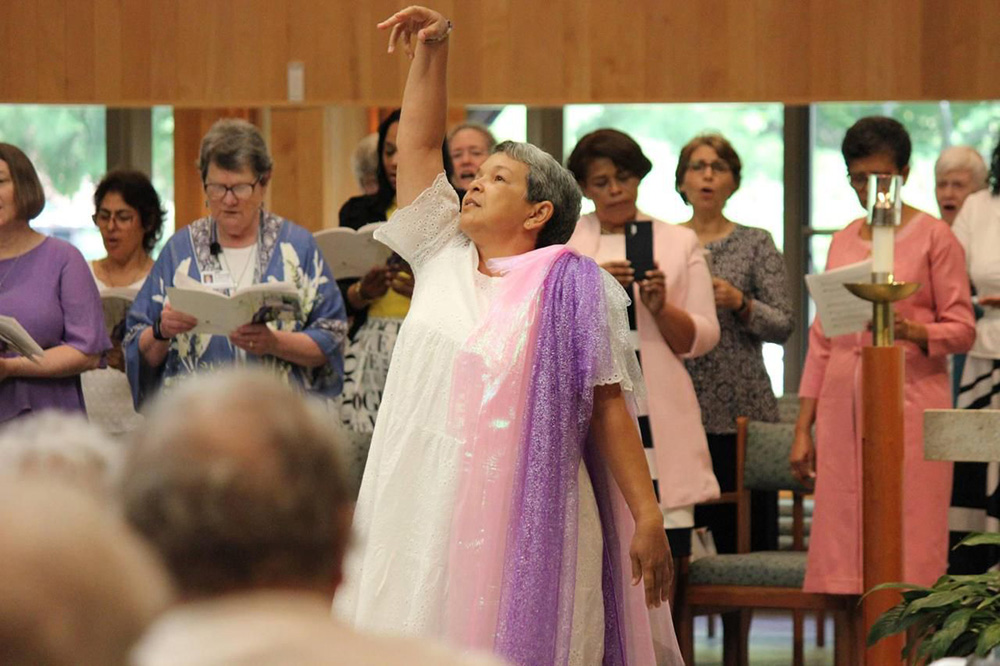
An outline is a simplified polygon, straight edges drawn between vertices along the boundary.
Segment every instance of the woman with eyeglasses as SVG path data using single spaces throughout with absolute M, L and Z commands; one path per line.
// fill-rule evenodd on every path
M 102 294 L 108 290 L 122 288 L 139 291 L 153 265 L 151 253 L 161 235 L 165 214 L 159 197 L 148 177 L 139 171 L 117 170 L 109 173 L 98 184 L 94 196 L 95 212 L 93 219 L 100 232 L 107 254 L 103 259 L 95 260 L 89 264 L 94 280 Z M 117 326 L 107 323 L 113 347 L 107 354 L 107 368 L 96 369 L 83 374 L 81 378 L 89 418 L 110 433 L 123 433 L 134 429 L 141 421 L 133 407 L 121 348 L 125 325 L 124 319 Z
M 637 209 L 638 185 L 653 167 L 634 138 L 614 129 L 600 129 L 581 137 L 566 163 L 587 198 L 595 204 L 595 211 L 580 218 L 568 245 L 594 260 L 615 277 L 633 299 L 628 308 L 634 346 L 647 382 L 648 410 L 638 415 L 644 448 L 652 450 L 655 465 L 651 463 L 666 532 L 674 559 L 690 556 L 695 504 L 719 497 L 719 488 L 712 466 L 695 391 L 682 359 L 707 354 L 719 341 L 719 328 L 713 300 L 710 274 L 693 232 L 655 219 Z M 655 269 L 638 281 L 626 256 L 626 225 L 636 220 L 651 222 Z
M 86 261 L 77 249 L 62 240 L 41 234 L 31 228 L 30 221 L 40 215 L 45 203 L 44 193 L 36 171 L 29 158 L 18 147 L 0 142 L 0 315 L 14 317 L 44 350 L 43 355 L 30 360 L 10 352 L 0 342 L 0 424 L 42 410 L 84 411 L 85 405 L 80 380 L 81 373 L 99 366 L 102 356 L 111 346 L 104 328 L 101 304 L 97 288 L 89 276 Z
M 736 417 L 745 416 L 757 421 L 778 421 L 778 406 L 763 359 L 762 343 L 784 343 L 792 333 L 793 319 L 783 258 L 768 231 L 735 223 L 724 214 L 725 205 L 741 184 L 742 162 L 732 145 L 723 135 L 710 133 L 694 137 L 682 148 L 675 173 L 675 188 L 682 200 L 692 208 L 692 218 L 682 225 L 693 230 L 707 254 L 712 273 L 712 284 L 721 333 L 719 344 L 706 355 L 685 360 L 698 396 L 714 469 L 723 492 L 736 490 Z M 752 550 L 777 549 L 777 493 L 757 491 L 752 500 Z M 736 513 L 733 505 L 705 505 L 696 508 L 696 524 L 710 527 L 719 553 L 736 553 Z
M 129 313 L 124 345 L 127 373 L 137 408 L 157 387 L 169 385 L 184 375 L 242 363 L 260 364 L 323 397 L 335 398 L 341 391 L 343 368 L 342 347 L 347 330 L 343 299 L 311 233 L 263 207 L 272 172 L 272 161 L 259 129 L 240 119 L 222 119 L 215 123 L 202 140 L 199 164 L 209 215 L 195 221 L 177 233 L 166 243 Z M 191 333 L 198 320 L 171 307 L 167 290 L 178 282 L 199 281 L 203 286 L 230 295 L 238 289 L 265 282 L 292 283 L 300 294 L 297 313 L 283 313 L 271 322 L 244 324 L 226 335 Z
M 921 284 L 919 291 L 895 305 L 895 342 L 905 353 L 903 473 L 903 581 L 928 586 L 945 572 L 948 553 L 948 513 L 952 481 L 952 464 L 923 459 L 923 411 L 950 408 L 952 403 L 946 355 L 969 351 L 976 334 L 963 249 L 946 223 L 904 203 L 899 227 L 895 231 L 893 275 L 896 280 Z M 853 595 L 862 593 L 862 551 L 861 426 L 863 409 L 860 387 L 861 348 L 872 344 L 870 331 L 828 338 L 818 318 L 810 328 L 808 351 L 799 390 L 800 408 L 790 462 L 793 474 L 805 483 L 815 478 L 815 502 L 804 589 L 809 592 Z M 867 206 L 869 175 L 876 174 L 908 176 L 912 141 L 903 125 L 889 117 L 866 117 L 856 122 L 846 133 L 842 147 L 850 182 L 863 209 Z M 826 270 L 862 261 L 871 256 L 871 228 L 863 216 L 832 236 Z M 815 424 L 815 445 L 811 432 Z

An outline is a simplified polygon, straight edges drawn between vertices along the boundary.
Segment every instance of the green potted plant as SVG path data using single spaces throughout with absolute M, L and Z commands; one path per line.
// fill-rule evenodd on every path
M 1000 645 L 1000 571 L 990 571 L 977 575 L 943 575 L 931 588 L 905 583 L 889 583 L 877 586 L 866 594 L 885 589 L 900 589 L 903 600 L 879 617 L 871 628 L 868 637 L 868 646 L 873 645 L 883 638 L 901 632 L 908 633 L 902 654 L 907 663 L 928 663 L 944 657 L 987 656 Z M 1000 546 L 1000 533 L 974 533 L 961 541 L 956 547 L 985 545 Z

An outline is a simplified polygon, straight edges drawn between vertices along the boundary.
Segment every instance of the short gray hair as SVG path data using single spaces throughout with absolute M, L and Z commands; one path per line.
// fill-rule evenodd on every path
M 935 176 L 940 177 L 950 172 L 957 171 L 968 171 L 971 175 L 975 190 L 986 188 L 988 172 L 985 162 L 979 152 L 970 146 L 964 145 L 947 147 L 940 154 L 935 164 Z
M 166 608 L 173 596 L 167 573 L 148 546 L 125 526 L 119 516 L 89 495 L 53 479 L 14 477 L 0 478 L 0 614 L 0 657 L 6 666 L 37 664 L 68 666 L 79 664 L 127 664 L 130 650 L 156 616 Z
M 531 144 L 511 141 L 505 141 L 496 146 L 493 153 L 502 153 L 528 167 L 527 186 L 527 200 L 532 203 L 547 201 L 551 202 L 554 210 L 550 219 L 538 234 L 536 248 L 566 243 L 572 235 L 580 215 L 582 193 L 573 175 L 548 153 Z
M 103 500 L 111 499 L 117 489 L 124 460 L 124 443 L 113 438 L 79 414 L 46 410 L 10 422 L 0 430 L 0 472 L 15 475 L 35 475 L 53 478 L 96 494 Z
M 209 596 L 270 586 L 329 586 L 337 580 L 347 539 L 347 495 L 337 451 L 340 445 L 328 415 L 297 389 L 262 371 L 238 370 L 193 377 L 159 399 L 148 417 L 145 436 L 135 442 L 126 465 L 122 492 L 126 518 L 161 554 L 182 592 L 190 596 Z
M 447 133 L 447 141 L 449 144 L 456 134 L 462 130 L 471 129 L 477 131 L 485 137 L 487 144 L 487 150 L 492 152 L 497 144 L 496 139 L 491 130 L 485 125 L 481 123 L 473 121 L 466 121 L 455 126 Z
M 225 118 L 216 121 L 203 138 L 200 146 L 199 167 L 202 179 L 206 180 L 208 169 L 211 164 L 228 171 L 238 171 L 248 167 L 256 178 L 263 179 L 273 169 L 273 162 L 262 134 L 258 128 L 246 120 L 235 118 Z
M 363 138 L 357 145 L 351 155 L 351 165 L 352 171 L 360 186 L 364 186 L 366 179 L 376 180 L 379 159 L 378 152 L 378 133 L 371 133 Z

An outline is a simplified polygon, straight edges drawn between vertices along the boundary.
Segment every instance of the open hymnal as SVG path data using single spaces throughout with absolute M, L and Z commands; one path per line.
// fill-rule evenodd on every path
M 826 336 L 831 338 L 841 335 L 860 332 L 867 329 L 872 317 L 872 304 L 852 294 L 844 285 L 871 281 L 872 259 L 829 270 L 823 273 L 805 275 L 806 285 L 816 305 L 816 310 Z
M 384 222 L 375 222 L 363 226 L 356 231 L 347 227 L 339 227 L 316 232 L 314 236 L 321 252 L 336 279 L 359 278 L 363 276 L 373 267 L 385 265 L 393 252 L 390 248 L 374 239 L 373 234 Z
M 14 317 L 0 315 L 0 347 L 0 351 L 12 351 L 31 360 L 44 354 L 43 350 L 40 346 Z
M 105 326 L 109 336 L 113 336 L 115 330 L 121 327 L 127 316 L 129 310 L 138 293 L 138 288 L 128 287 L 113 287 L 100 290 Z
M 173 309 L 195 317 L 199 322 L 190 333 L 217 335 L 228 335 L 242 325 L 253 323 L 265 323 L 286 317 L 295 318 L 299 316 L 301 309 L 299 293 L 294 284 L 287 282 L 269 282 L 256 284 L 240 289 L 228 296 L 185 276 L 179 276 L 174 287 L 167 287 L 168 300 Z

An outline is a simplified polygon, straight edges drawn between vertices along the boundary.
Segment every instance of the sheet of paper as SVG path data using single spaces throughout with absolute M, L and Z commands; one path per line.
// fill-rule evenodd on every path
M 138 289 L 123 287 L 100 290 L 106 329 L 109 335 L 113 335 L 115 330 L 125 321 L 128 312 L 138 292 Z
M 5 346 L 7 351 L 12 351 L 33 361 L 36 356 L 41 357 L 44 352 L 38 344 L 14 317 L 0 315 L 0 346 Z
M 392 254 L 392 250 L 373 238 L 374 231 L 384 223 L 372 223 L 362 227 L 357 231 L 341 227 L 320 231 L 315 234 L 316 241 L 333 274 L 336 279 L 359 278 L 365 275 L 371 268 L 384 265 Z
M 256 284 L 236 292 L 231 298 L 198 284 L 194 288 L 167 287 L 168 298 L 172 308 L 195 317 L 199 321 L 191 333 L 226 336 L 242 325 L 252 323 L 263 323 L 284 317 L 295 319 L 299 312 L 298 292 L 293 284 L 282 282 Z
M 826 336 L 831 338 L 841 335 L 860 332 L 867 329 L 872 317 L 872 304 L 850 293 L 844 285 L 850 283 L 871 282 L 872 260 L 865 261 L 845 266 L 819 274 L 810 274 L 805 276 L 807 288 L 816 305 L 817 313 Z

